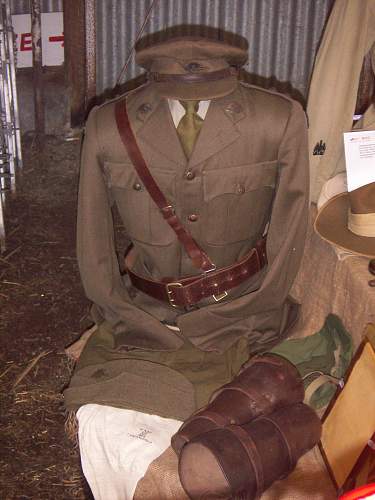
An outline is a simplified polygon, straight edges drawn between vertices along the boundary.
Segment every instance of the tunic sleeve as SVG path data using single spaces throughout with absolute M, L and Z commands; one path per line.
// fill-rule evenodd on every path
M 156 320 L 148 314 L 133 305 L 120 272 L 118 261 L 115 248 L 113 222 L 111 207 L 111 199 L 104 174 L 100 144 L 97 131 L 97 116 L 99 108 L 94 108 L 88 118 L 81 156 L 77 224 L 77 252 L 79 268 L 83 285 L 87 298 L 93 302 L 93 317 L 97 323 L 106 320 L 114 333 L 126 334 L 131 331 L 138 330 L 141 324 L 144 328 L 155 328 Z
M 306 116 L 301 106 L 297 102 L 292 102 L 292 108 L 278 153 L 279 171 L 278 183 L 271 216 L 267 239 L 268 270 L 261 287 L 254 295 L 252 302 L 252 308 L 256 311 L 265 311 L 279 308 L 285 300 L 290 290 L 299 268 L 303 253 L 308 224 L 309 192 L 309 177 Z

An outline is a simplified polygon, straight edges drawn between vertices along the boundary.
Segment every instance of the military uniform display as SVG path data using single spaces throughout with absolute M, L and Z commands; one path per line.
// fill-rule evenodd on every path
M 221 42 L 185 38 L 138 51 L 137 60 L 150 74 L 150 82 L 118 99 L 92 109 L 87 123 L 82 153 L 78 215 L 78 260 L 85 293 L 93 303 L 92 316 L 99 327 L 86 346 L 65 395 L 67 408 L 74 410 L 88 402 L 133 409 L 183 420 L 208 400 L 213 390 L 230 381 L 250 354 L 266 350 L 286 336 L 296 317 L 297 305 L 287 297 L 301 260 L 307 226 L 309 179 L 307 158 L 305 114 L 299 104 L 285 96 L 239 82 L 231 68 L 245 63 L 246 51 Z M 266 234 L 267 266 L 219 296 L 211 295 L 188 307 L 174 307 L 173 303 L 158 300 L 133 286 L 127 274 L 120 274 L 111 209 L 115 204 L 122 219 L 128 240 L 133 246 L 130 270 L 145 278 L 179 286 L 180 278 L 200 274 L 156 205 L 134 167 L 122 142 L 115 118 L 115 105 L 126 106 L 132 130 L 150 172 L 184 226 L 218 269 L 232 265 L 246 256 Z M 190 157 L 186 156 L 172 119 L 167 99 L 211 100 Z

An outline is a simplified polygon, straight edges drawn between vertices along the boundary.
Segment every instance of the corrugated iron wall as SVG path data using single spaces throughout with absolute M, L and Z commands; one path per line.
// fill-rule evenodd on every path
M 220 39 L 224 31 L 245 37 L 249 44 L 249 61 L 245 67 L 247 80 L 264 87 L 273 87 L 283 92 L 288 92 L 303 101 L 306 96 L 309 80 L 314 58 L 323 28 L 334 0 L 156 0 L 150 17 L 145 28 L 143 35 L 153 34 L 174 26 L 175 34 L 186 32 L 186 25 L 202 25 L 208 34 L 212 28 L 222 31 L 217 35 Z M 114 87 L 140 28 L 152 3 L 152 0 L 96 0 L 96 25 L 97 95 Z M 63 10 L 63 0 L 42 0 L 42 12 L 55 12 Z M 11 0 L 12 14 L 29 13 L 29 0 Z M 136 67 L 133 56 L 124 78 L 129 81 L 143 71 Z
M 10 5 L 11 3 L 11 14 L 23 14 L 30 13 L 30 0 L 11 0 Z M 41 12 L 59 12 L 63 11 L 63 0 L 41 0 Z
M 187 24 L 202 25 L 239 34 L 249 41 L 249 62 L 244 69 L 250 74 L 248 80 L 265 87 L 275 87 L 281 91 L 288 92 L 303 100 L 306 94 L 313 61 L 326 19 L 334 0 L 156 0 L 151 16 L 146 26 L 144 34 L 154 33 L 172 26 Z M 113 87 L 151 4 L 152 0 L 96 0 L 97 18 L 97 94 Z M 133 58 L 125 76 L 126 81 L 142 72 L 135 66 Z

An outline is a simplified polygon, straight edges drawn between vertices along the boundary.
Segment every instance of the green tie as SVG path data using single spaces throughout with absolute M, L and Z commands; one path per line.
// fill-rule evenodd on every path
M 177 127 L 177 132 L 179 136 L 183 149 L 187 158 L 190 158 L 192 152 L 194 147 L 195 142 L 198 136 L 203 123 L 203 120 L 197 113 L 199 106 L 199 101 L 192 101 L 180 101 L 181 105 L 185 108 L 185 114 L 180 121 Z

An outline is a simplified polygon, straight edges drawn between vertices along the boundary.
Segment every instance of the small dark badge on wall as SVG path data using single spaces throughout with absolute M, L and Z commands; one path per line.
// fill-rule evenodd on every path
M 315 146 L 313 151 L 313 155 L 324 155 L 326 149 L 326 145 L 321 139 Z

